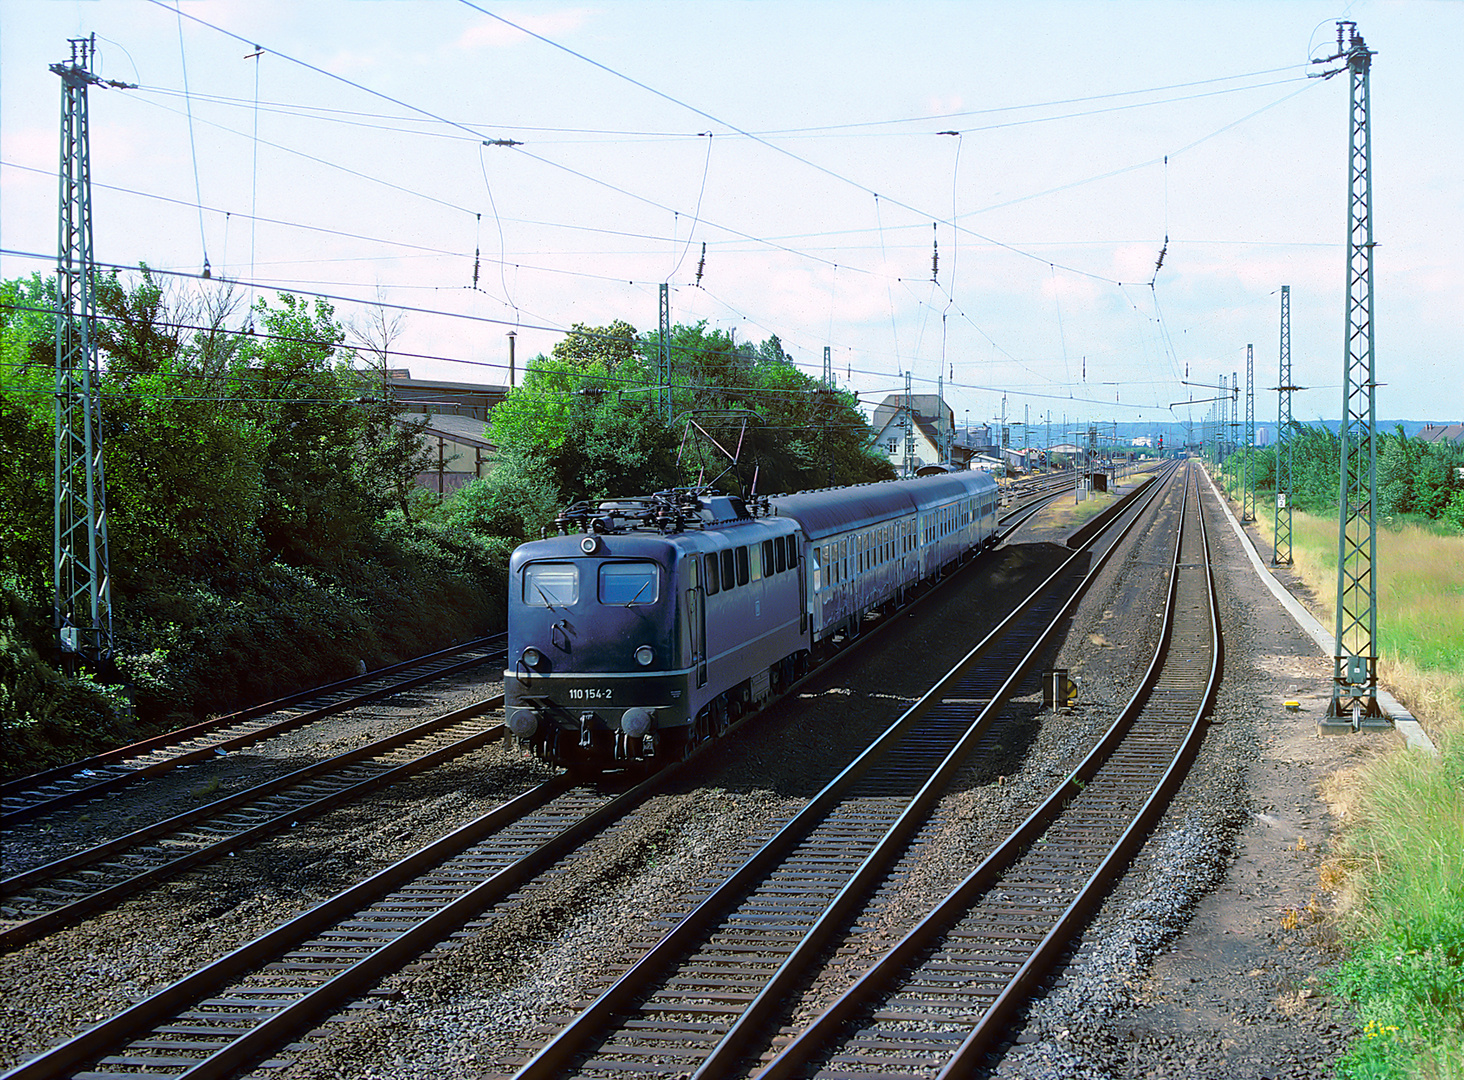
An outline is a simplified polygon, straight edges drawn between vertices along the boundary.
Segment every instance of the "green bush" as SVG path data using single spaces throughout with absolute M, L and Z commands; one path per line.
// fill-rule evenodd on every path
M 7 589 L 0 593 L 0 724 L 4 745 L 3 775 L 8 778 L 93 754 L 109 747 L 133 741 L 137 733 L 128 714 L 124 696 L 84 679 L 68 679 L 46 664 L 21 629 L 39 621 L 23 600 Z

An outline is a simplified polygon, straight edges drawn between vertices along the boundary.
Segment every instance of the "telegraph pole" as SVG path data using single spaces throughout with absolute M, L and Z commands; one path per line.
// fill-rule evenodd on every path
M 903 477 L 908 478 L 913 476 L 915 471 L 913 463 L 915 458 L 915 424 L 911 385 L 911 372 L 905 371 L 904 399 L 905 415 L 905 439 Z
M 54 512 L 53 574 L 54 594 L 53 624 L 66 667 L 71 670 L 78 659 L 94 668 L 108 664 L 114 652 L 103 459 L 98 356 L 94 332 L 96 310 L 87 88 L 103 82 L 89 71 L 95 37 L 70 40 L 71 60 L 49 66 L 62 80 L 55 374 Z
M 1240 432 L 1239 381 L 1238 372 L 1233 372 L 1231 384 L 1231 400 L 1228 413 L 1230 426 L 1230 434 L 1229 439 L 1232 457 L 1231 466 L 1231 480 L 1234 485 L 1241 486 L 1241 478 L 1238 467 L 1238 463 L 1233 456 L 1238 452 L 1240 444 Z
M 1375 379 L 1372 203 L 1369 75 L 1372 55 L 1352 21 L 1338 21 L 1337 53 L 1319 63 L 1344 60 L 1350 83 L 1350 129 L 1346 290 L 1344 331 L 1342 422 L 1340 432 L 1339 551 L 1333 691 L 1328 717 L 1336 722 L 1348 718 L 1352 726 L 1388 724 L 1377 704 L 1376 520 Z M 1326 78 L 1341 71 L 1342 67 L 1325 73 Z
M 946 441 L 945 410 L 943 394 L 943 373 L 938 377 L 937 388 L 937 439 L 938 443 L 937 452 L 940 457 L 940 463 L 948 462 L 950 456 Z
M 1247 344 L 1246 412 L 1245 427 L 1244 487 L 1242 505 L 1242 522 L 1252 522 L 1256 520 L 1254 483 L 1255 472 L 1253 462 L 1255 447 L 1254 382 L 1253 344 Z
M 659 287 L 658 321 L 659 327 L 659 339 L 657 405 L 669 425 L 673 419 L 673 410 L 671 376 L 669 283 L 661 283 Z
M 1027 476 L 1030 477 L 1034 471 L 1031 460 L 1030 453 L 1030 403 L 1024 403 L 1024 428 L 1023 461 Z
M 1222 487 L 1226 487 L 1228 495 L 1228 486 L 1225 481 L 1227 475 L 1225 447 L 1226 415 L 1228 400 L 1226 377 L 1222 374 L 1219 380 L 1219 390 L 1220 394 L 1217 404 L 1217 462 L 1219 466 L 1222 480 Z
M 1281 308 L 1279 354 L 1278 414 L 1276 450 L 1276 510 L 1272 565 L 1291 565 L 1293 561 L 1292 548 L 1292 457 L 1293 451 L 1290 438 L 1292 419 L 1291 396 L 1296 387 L 1291 384 L 1290 286 L 1284 284 L 1281 289 Z

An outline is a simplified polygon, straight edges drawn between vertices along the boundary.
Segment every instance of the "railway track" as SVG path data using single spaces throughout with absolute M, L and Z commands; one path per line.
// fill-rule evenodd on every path
M 387 974 L 438 943 L 494 903 L 500 903 L 594 835 L 611 827 L 668 783 L 674 768 L 620 793 L 559 776 L 532 789 L 124 1011 L 7 1073 L 5 1079 L 72 1076 L 225 1076 L 276 1049 Z
M 233 751 L 304 726 L 312 722 L 491 661 L 503 655 L 503 636 L 483 639 L 224 716 L 0 785 L 0 829 L 8 829 L 183 766 Z
M 620 794 L 603 786 L 577 786 L 565 776 L 540 786 L 152 996 L 13 1070 L 6 1080 L 37 1077 L 139 1075 L 225 1076 L 268 1056 L 381 978 L 445 939 L 467 922 L 489 917 L 541 883 L 593 836 L 602 836 L 678 775 L 673 767 Z M 909 776 L 892 776 L 881 782 L 906 790 L 914 782 Z M 855 764 L 850 777 L 857 780 L 866 769 Z M 1035 597 L 1022 607 L 1033 608 L 1045 601 Z
M 12 949 L 103 911 L 140 890 L 232 854 L 268 836 L 478 748 L 503 735 L 502 724 L 486 722 L 480 715 L 503 704 L 500 695 L 267 781 L 237 793 L 0 880 L 0 948 Z M 1021 522 L 1047 501 L 1041 497 L 1008 516 Z
M 775 1056 L 755 1073 L 760 1080 L 802 1076 L 833 1077 L 861 1073 L 918 1077 L 970 1076 L 1002 1041 L 1007 1023 L 1027 1001 L 1127 864 L 1177 788 L 1202 736 L 1202 720 L 1215 690 L 1221 649 L 1208 543 L 1196 485 L 1187 482 L 1184 520 L 1175 550 L 1162 641 L 1138 690 L 1100 743 L 1016 832 L 809 1026 L 783 1042 Z
M 1161 490 L 1156 484 L 1108 535 L 1106 548 L 1092 567 L 1082 567 L 1079 552 L 1058 568 L 1039 590 L 796 816 L 759 853 L 674 926 L 637 963 L 514 1072 L 515 1080 L 667 1072 L 713 1077 L 735 1073 L 750 1038 L 774 1017 L 848 920 L 883 879 L 967 758 L 999 738 L 1001 711 L 1103 565 Z
M 0 881 L 0 921 L 8 923 L 0 933 L 0 948 L 12 949 L 109 907 L 141 889 L 229 855 L 272 834 L 481 747 L 503 736 L 503 725 L 482 715 L 503 705 L 502 694 L 453 711 L 345 753 L 318 762 L 106 842 Z
M 233 794 L 0 880 L 0 949 L 15 948 L 105 910 L 138 891 L 189 870 L 200 868 L 322 813 L 476 749 L 504 735 L 501 723 L 485 723 L 480 714 L 502 706 L 501 694 Z M 1040 495 L 1006 516 L 1017 524 L 1028 519 L 1052 497 Z

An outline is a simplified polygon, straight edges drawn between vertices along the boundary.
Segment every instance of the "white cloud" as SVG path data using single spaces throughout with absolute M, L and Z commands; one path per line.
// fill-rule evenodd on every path
M 522 31 L 497 20 L 485 17 L 464 31 L 452 45 L 459 51 L 474 52 L 507 48 L 524 43 L 528 38 Z M 525 29 L 552 39 L 579 30 L 589 21 L 591 9 L 575 8 L 555 12 L 524 14 L 512 17 L 510 21 Z

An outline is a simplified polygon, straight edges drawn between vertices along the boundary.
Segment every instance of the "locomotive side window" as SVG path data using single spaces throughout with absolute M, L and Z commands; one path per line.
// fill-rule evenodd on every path
M 783 572 L 787 566 L 785 554 L 785 543 L 788 538 L 779 536 L 773 542 L 773 547 L 775 562 L 775 568 L 776 572 Z
M 525 605 L 539 607 L 568 607 L 578 603 L 579 579 L 577 567 L 571 564 L 559 563 L 529 563 L 524 569 L 522 600 Z
M 748 584 L 750 579 L 750 563 L 748 546 L 744 545 L 735 548 L 736 574 L 736 579 L 739 586 Z
M 707 596 L 718 594 L 720 581 L 718 556 L 716 552 L 706 555 L 706 592 Z
M 737 584 L 734 555 L 730 548 L 720 552 L 721 564 L 721 578 L 724 591 L 731 590 Z
M 785 537 L 787 567 L 791 570 L 796 568 L 798 564 L 798 550 L 796 541 L 794 537 L 790 535 Z
M 763 574 L 765 577 L 773 575 L 779 568 L 775 566 L 774 551 L 774 540 L 764 540 L 761 545 Z M 781 550 L 781 536 L 777 540 L 777 545 Z
M 624 606 L 653 603 L 657 600 L 659 576 L 656 563 L 648 561 L 605 563 L 599 567 L 599 599 L 602 604 Z

